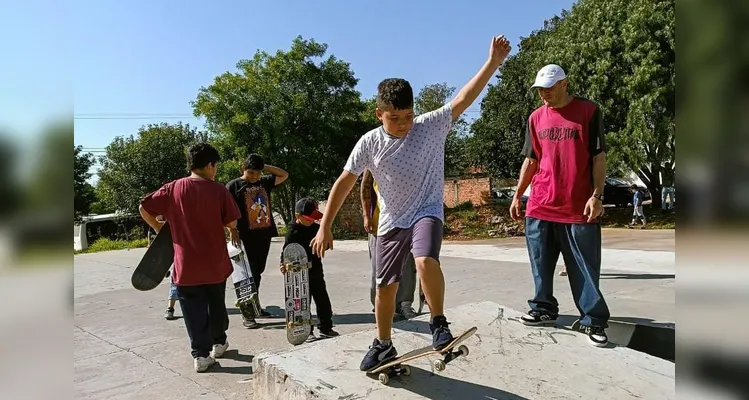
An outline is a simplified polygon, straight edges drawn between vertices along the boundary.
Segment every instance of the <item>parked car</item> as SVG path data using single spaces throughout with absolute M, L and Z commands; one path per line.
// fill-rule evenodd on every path
M 512 203 L 512 199 L 517 189 L 513 187 L 506 187 L 504 188 L 497 188 L 492 191 L 492 196 L 495 202 L 502 204 L 510 205 Z M 528 199 L 528 195 L 521 196 L 521 201 L 524 207 L 526 204 Z
M 606 178 L 604 189 L 604 205 L 612 205 L 618 207 L 625 207 L 631 204 L 633 194 L 630 188 L 632 184 L 619 178 Z M 516 190 L 514 187 L 505 187 L 503 188 L 497 188 L 492 191 L 492 196 L 495 202 L 502 204 L 510 205 Z M 652 199 L 651 194 L 647 188 L 643 186 L 638 186 L 638 188 L 643 194 L 643 201 L 648 201 Z M 521 198 L 524 207 L 527 204 L 528 196 L 524 194 Z
M 608 177 L 605 181 L 604 194 L 604 205 L 613 205 L 617 207 L 625 207 L 632 203 L 633 193 L 631 189 L 631 184 L 621 179 Z M 653 200 L 651 194 L 647 188 L 643 186 L 638 186 L 638 190 L 643 194 L 643 201 Z

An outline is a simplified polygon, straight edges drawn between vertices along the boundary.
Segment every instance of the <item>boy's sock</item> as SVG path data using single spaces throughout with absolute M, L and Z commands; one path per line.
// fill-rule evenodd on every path
M 386 346 L 390 346 L 391 344 L 391 339 L 378 339 L 378 341 L 382 344 Z

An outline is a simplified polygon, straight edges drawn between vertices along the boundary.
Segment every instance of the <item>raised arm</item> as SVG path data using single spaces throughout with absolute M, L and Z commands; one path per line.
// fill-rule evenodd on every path
M 500 35 L 492 38 L 490 49 L 489 56 L 478 72 L 458 93 L 451 101 L 452 113 L 452 119 L 455 120 L 473 103 L 509 53 L 511 49 L 509 42 L 504 36 Z
M 288 172 L 280 168 L 270 165 L 265 165 L 263 171 L 275 176 L 275 185 L 277 186 L 284 182 L 289 176 Z

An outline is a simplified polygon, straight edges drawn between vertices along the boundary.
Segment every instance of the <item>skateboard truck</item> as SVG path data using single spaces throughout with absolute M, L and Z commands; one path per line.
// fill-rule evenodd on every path
M 457 358 L 461 356 L 468 356 L 469 352 L 468 348 L 464 345 L 460 345 L 456 351 L 450 351 L 445 354 L 443 360 L 435 360 L 434 365 L 435 370 L 441 372 L 446 368 L 446 364 Z

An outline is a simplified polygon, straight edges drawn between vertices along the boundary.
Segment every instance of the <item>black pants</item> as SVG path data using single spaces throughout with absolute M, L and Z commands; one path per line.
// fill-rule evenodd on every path
M 193 357 L 208 357 L 214 344 L 225 344 L 227 339 L 226 331 L 229 325 L 229 319 L 225 303 L 226 281 L 216 284 L 193 286 L 177 286 L 177 293 L 186 328 L 190 339 Z
M 246 233 L 240 233 L 240 238 L 242 241 L 247 254 L 249 265 L 256 287 L 259 291 L 261 279 L 261 275 L 265 270 L 267 260 L 271 244 L 271 238 L 256 238 L 251 236 Z
M 309 273 L 309 280 L 310 294 L 315 304 L 318 318 L 320 323 L 317 328 L 323 331 L 328 331 L 333 328 L 332 319 L 332 307 L 324 278 L 324 274 L 321 265 L 310 268 Z

